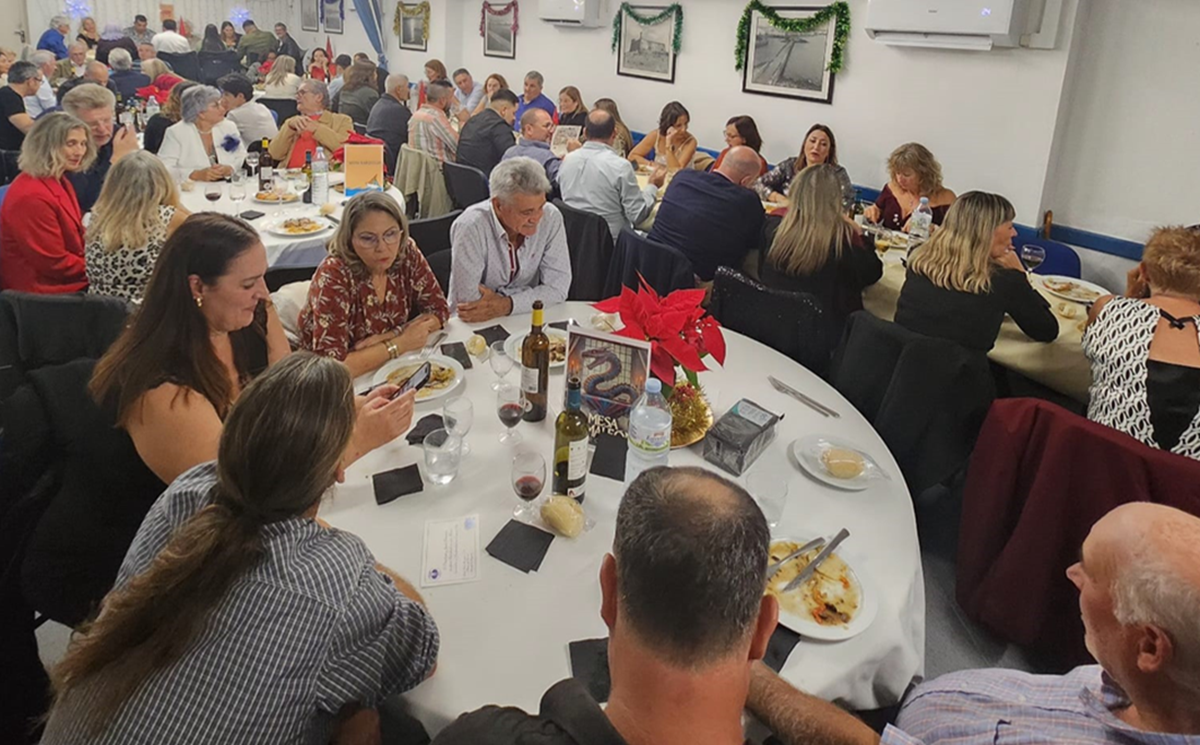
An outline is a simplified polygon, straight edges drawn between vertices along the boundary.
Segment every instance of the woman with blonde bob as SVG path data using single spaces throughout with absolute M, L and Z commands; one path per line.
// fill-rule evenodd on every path
M 790 190 L 787 213 L 775 231 L 760 274 L 762 282 L 772 288 L 816 295 L 832 315 L 835 338 L 839 335 L 846 316 L 853 311 L 862 309 L 862 290 L 882 277 L 882 265 L 875 252 L 864 246 L 857 226 L 846 217 L 843 211 L 843 188 L 838 168 L 829 164 L 808 166 L 797 174 Z
M 1126 295 L 1101 297 L 1091 308 L 1082 346 L 1091 363 L 1092 381 L 1088 418 L 1123 432 L 1148 445 L 1200 460 L 1200 261 L 1200 233 L 1195 229 L 1167 227 L 1155 230 L 1145 247 L 1141 263 L 1128 273 Z
M 0 214 L 0 288 L 36 293 L 71 293 L 86 289 L 87 281 L 84 254 L 84 229 L 77 194 L 67 174 L 86 171 L 96 159 L 97 153 L 86 123 L 68 113 L 58 112 L 41 116 L 33 125 L 23 143 L 18 159 L 19 174 L 9 187 Z
M 328 246 L 330 255 L 318 267 L 309 288 L 306 305 L 298 316 L 302 348 L 343 361 L 355 376 L 375 370 L 389 360 L 423 347 L 429 335 L 442 327 L 449 316 L 448 303 L 430 267 L 409 234 L 407 220 L 394 200 L 382 192 L 365 192 L 347 201 L 341 223 Z
M 158 158 L 142 150 L 125 157 L 112 167 L 92 213 L 92 219 L 87 232 L 86 258 L 90 293 L 120 297 L 135 303 L 140 302 L 163 246 L 168 238 L 190 213 L 180 206 L 177 188 L 168 170 Z
M 360 538 L 322 524 L 316 517 L 322 499 L 342 476 L 342 455 L 355 431 L 356 409 L 351 378 L 344 365 L 302 352 L 279 362 L 248 386 L 228 414 L 214 460 L 189 469 L 159 497 L 140 526 L 112 591 L 104 599 L 97 619 L 78 628 L 62 661 L 52 671 L 55 698 L 42 742 L 336 742 L 347 711 L 373 708 L 385 698 L 413 687 L 433 673 L 439 644 L 438 631 L 418 592 L 404 579 L 377 563 Z M 215 670 L 223 682 L 212 686 Z
M 302 78 L 295 73 L 296 63 L 295 59 L 288 55 L 280 55 L 276 59 L 264 81 L 264 90 L 263 97 L 273 99 L 295 99 Z
M 948 212 L 942 228 L 927 242 L 916 249 L 909 258 L 906 281 L 899 297 L 895 322 L 915 332 L 956 342 L 971 349 L 991 350 L 1006 314 L 1011 316 L 1025 334 L 1036 341 L 1049 342 L 1058 337 L 1059 325 L 1046 299 L 1031 286 L 1024 268 L 1013 249 L 1015 209 L 1008 200 L 998 195 L 973 190 L 959 198 Z
M 954 193 L 943 186 L 941 166 L 931 152 L 920 143 L 907 143 L 894 150 L 888 158 L 889 181 L 873 205 L 866 209 L 865 214 L 868 219 L 890 229 L 907 229 L 909 219 L 923 197 L 928 197 L 934 225 L 941 225 L 956 197 Z

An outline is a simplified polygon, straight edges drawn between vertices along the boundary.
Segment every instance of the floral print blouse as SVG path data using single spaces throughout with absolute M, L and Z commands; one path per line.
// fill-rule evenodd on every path
M 444 325 L 450 315 L 447 301 L 428 263 L 412 241 L 408 240 L 387 272 L 387 286 L 383 300 L 378 299 L 368 273 L 362 269 L 356 270 L 336 256 L 328 256 L 316 270 L 308 292 L 307 301 L 299 317 L 301 346 L 318 354 L 344 360 L 353 349 L 355 343 L 372 335 L 401 330 L 413 319 L 423 314 L 435 315 Z

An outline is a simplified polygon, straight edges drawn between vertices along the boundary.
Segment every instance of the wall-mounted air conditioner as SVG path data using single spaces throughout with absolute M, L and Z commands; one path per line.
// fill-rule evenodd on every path
M 1054 48 L 1062 0 L 869 0 L 865 26 L 869 36 L 879 42 L 891 45 L 987 51 L 996 47 L 1009 48 L 1023 45 L 1038 48 Z
M 601 7 L 601 0 L 538 0 L 538 14 L 540 20 L 557 25 L 573 27 L 598 27 L 603 25 L 600 17 Z

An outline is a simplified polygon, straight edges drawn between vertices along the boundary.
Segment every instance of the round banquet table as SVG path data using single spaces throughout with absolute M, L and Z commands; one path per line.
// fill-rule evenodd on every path
M 266 250 L 269 267 L 316 267 L 327 255 L 326 244 L 334 231 L 329 230 L 309 236 L 299 237 L 284 237 L 270 232 L 269 228 L 285 219 L 296 217 L 318 217 L 319 205 L 306 204 L 300 201 L 284 204 L 258 203 L 254 198 L 258 179 L 250 179 L 247 183 L 247 198 L 236 205 L 229 197 L 229 183 L 223 183 L 221 200 L 210 202 L 205 199 L 205 183 L 196 183 L 191 191 L 180 191 L 181 205 L 191 212 L 215 211 L 227 214 L 241 213 L 253 210 L 265 215 L 250 222 L 258 231 Z M 331 187 L 343 181 L 342 173 L 330 173 L 329 202 L 338 205 L 332 216 L 340 220 L 345 195 Z M 386 193 L 394 199 L 403 211 L 405 207 L 404 197 L 396 187 L 390 187 Z
M 511 517 L 516 502 L 509 477 L 512 450 L 496 441 L 502 430 L 490 384 L 496 378 L 487 362 L 473 358 L 474 366 L 451 396 L 466 395 L 473 402 L 474 424 L 467 438 L 471 450 L 451 485 L 435 486 L 426 479 L 424 490 L 379 507 L 375 502 L 371 474 L 419 462 L 424 474 L 423 451 L 399 439 L 366 455 L 348 469 L 345 481 L 321 507 L 321 516 L 334 526 L 360 536 L 379 561 L 419 586 L 425 521 L 480 515 L 479 580 L 421 590 L 441 632 L 441 645 L 437 673 L 403 697 L 406 708 L 434 735 L 460 714 L 488 704 L 513 705 L 535 713 L 544 690 L 571 674 L 567 649 L 570 641 L 608 636 L 599 612 L 601 597 L 598 576 L 602 558 L 610 550 L 622 483 L 589 474 L 584 508 L 596 527 L 575 539 L 555 537 L 539 570 L 525 574 L 489 556 L 482 550 Z M 725 368 L 701 374 L 718 416 L 743 396 L 783 416 L 775 439 L 746 473 L 768 470 L 788 483 L 787 503 L 774 538 L 830 536 L 843 526 L 852 534 L 839 550 L 877 595 L 879 607 L 874 623 L 858 637 L 835 643 L 802 640 L 791 654 L 781 674 L 804 691 L 857 708 L 875 708 L 897 702 L 912 679 L 923 674 L 925 631 L 924 589 L 912 502 L 894 459 L 873 429 L 832 387 L 790 359 L 739 334 L 725 331 L 728 353 Z M 891 475 L 862 492 L 838 491 L 803 474 L 787 455 L 790 442 L 816 432 L 852 441 Z M 565 380 L 561 371 L 551 374 L 550 411 L 545 422 L 518 424 L 522 447 L 535 449 L 551 460 L 554 418 L 561 407 Z M 446 341 L 463 341 L 477 328 L 499 322 L 514 335 L 528 330 L 528 313 L 473 326 L 452 317 Z M 770 373 L 841 413 L 840 419 L 826 418 L 769 386 Z M 587 328 L 594 312 L 586 303 L 569 303 L 546 310 L 547 323 L 572 318 Z M 710 468 L 698 446 L 670 452 L 670 465 L 697 465 Z M 439 411 L 444 400 L 417 403 L 414 419 Z M 358 391 L 370 384 L 370 374 L 355 382 Z

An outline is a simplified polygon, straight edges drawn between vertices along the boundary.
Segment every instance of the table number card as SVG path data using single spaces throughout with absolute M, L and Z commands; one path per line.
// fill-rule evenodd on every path
M 381 191 L 385 189 L 383 158 L 383 144 L 348 144 L 344 146 L 345 193 L 348 198 L 365 191 Z
M 475 581 L 479 580 L 479 555 L 480 551 L 479 528 L 479 516 L 475 514 L 453 519 L 426 521 L 420 587 L 431 587 Z

